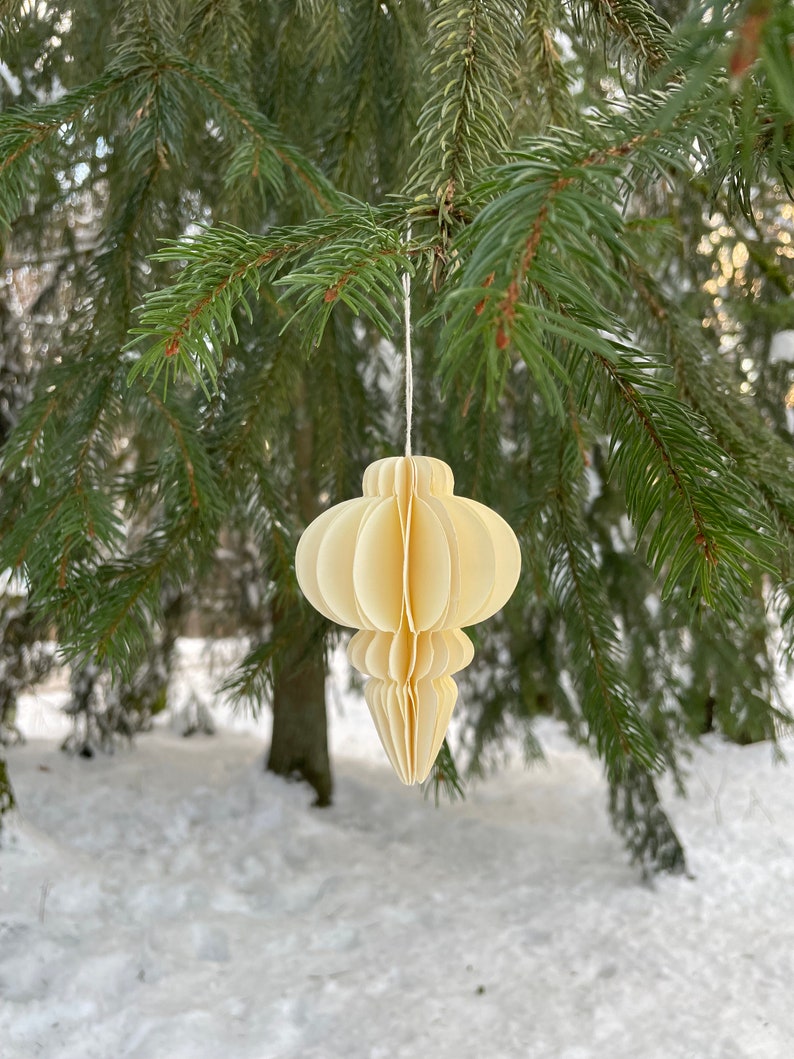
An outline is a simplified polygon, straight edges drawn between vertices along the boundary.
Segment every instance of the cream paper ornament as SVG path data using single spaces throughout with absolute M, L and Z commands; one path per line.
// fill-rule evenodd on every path
M 335 505 L 312 522 L 301 537 L 295 559 L 297 579 L 306 598 L 321 613 L 339 624 L 360 630 L 350 640 L 347 654 L 353 666 L 366 675 L 365 697 L 384 749 L 400 779 L 407 784 L 425 781 L 441 746 L 459 693 L 452 676 L 473 661 L 473 645 L 461 629 L 492 616 L 510 598 L 520 574 L 520 549 L 513 530 L 498 514 L 476 501 L 454 496 L 454 477 L 448 465 L 433 457 L 411 455 L 413 393 L 410 306 L 410 277 L 407 271 L 402 276 L 404 299 L 406 456 L 381 459 L 364 470 L 363 496 Z
M 451 675 L 465 668 L 473 658 L 473 645 L 461 629 L 490 617 L 511 597 L 520 573 L 520 550 L 514 532 L 500 516 L 481 503 L 453 495 L 454 479 L 450 467 L 439 459 L 409 455 L 375 461 L 363 474 L 363 496 L 339 504 L 321 514 L 303 533 L 296 552 L 296 575 L 304 595 L 319 612 L 339 624 L 360 630 L 349 640 L 349 661 L 368 678 L 364 694 L 384 749 L 401 780 L 407 784 L 425 781 L 443 741 L 459 691 Z

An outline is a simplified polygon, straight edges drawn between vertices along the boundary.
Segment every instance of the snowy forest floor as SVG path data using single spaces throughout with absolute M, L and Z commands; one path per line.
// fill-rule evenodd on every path
M 791 1059 L 794 1042 L 794 767 L 775 765 L 768 745 L 740 748 L 709 737 L 696 752 L 689 767 L 689 800 L 665 799 L 687 849 L 692 876 L 641 882 L 607 820 L 600 768 L 547 721 L 538 728 L 548 761 L 528 771 L 517 763 L 469 789 L 465 801 L 440 807 L 400 784 L 388 768 L 361 700 L 336 689 L 331 699 L 337 790 L 332 809 L 311 810 L 308 790 L 266 775 L 262 767 L 267 726 L 222 715 L 217 736 L 185 739 L 163 724 L 111 758 L 72 759 L 58 751 L 61 691 L 26 697 L 20 721 L 33 739 L 9 751 L 9 765 L 20 807 L 0 850 L 0 1058 L 5 1059 L 684 1059 Z M 193 683 L 210 679 L 191 666 Z

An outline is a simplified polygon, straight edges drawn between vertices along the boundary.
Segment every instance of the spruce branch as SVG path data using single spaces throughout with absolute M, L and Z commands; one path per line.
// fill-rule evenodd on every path
M 296 372 L 287 362 L 289 358 L 285 344 L 277 343 L 271 357 L 262 359 L 243 373 L 238 385 L 224 387 L 225 397 L 222 420 L 215 425 L 224 462 L 221 477 L 233 476 L 241 466 L 260 466 L 262 458 L 262 451 L 266 446 L 268 429 L 276 415 L 275 405 L 291 391 L 290 381 Z M 286 507 L 284 503 L 273 504 L 275 479 L 271 484 L 265 509 L 269 511 L 284 511 Z
M 7 33 L 13 28 L 20 9 L 22 6 L 22 0 L 0 0 L 0 38 Z
M 649 559 L 656 575 L 664 574 L 666 594 L 678 583 L 688 596 L 714 604 L 718 585 L 728 609 L 738 607 L 754 549 L 768 564 L 769 544 L 768 526 L 759 527 L 753 497 L 705 426 L 676 396 L 669 380 L 659 373 L 659 362 L 633 347 L 626 324 L 611 307 L 627 295 L 628 282 L 614 264 L 635 259 L 623 218 L 621 185 L 635 183 L 625 167 L 648 176 L 675 168 L 687 171 L 692 148 L 691 125 L 663 132 L 648 126 L 645 102 L 636 115 L 617 125 L 630 136 L 611 144 L 534 142 L 534 150 L 521 153 L 515 162 L 499 167 L 480 191 L 487 202 L 458 242 L 463 263 L 458 283 L 445 300 L 451 304 L 444 361 L 447 378 L 460 371 L 486 370 L 493 398 L 503 385 L 511 363 L 507 351 L 511 343 L 529 366 L 549 407 L 563 416 L 556 380 L 570 377 L 581 357 L 591 365 L 578 394 L 582 409 L 602 423 L 611 438 L 611 462 L 624 484 L 627 506 L 640 538 L 656 519 L 648 544 Z
M 132 190 L 109 215 L 99 252 L 94 255 L 89 274 L 92 296 L 80 347 L 45 371 L 47 385 L 41 387 L 39 399 L 17 425 L 5 453 L 4 474 L 11 479 L 10 501 L 3 516 L 2 553 L 29 572 L 32 598 L 58 616 L 62 634 L 70 636 L 78 651 L 91 653 L 93 634 L 101 652 L 125 653 L 126 631 L 136 625 L 143 635 L 147 619 L 156 613 L 162 576 L 178 570 L 180 555 L 167 549 L 142 577 L 114 577 L 109 557 L 123 549 L 124 533 L 117 501 L 122 480 L 117 471 L 114 448 L 126 414 L 135 409 L 139 423 L 148 427 L 152 439 L 162 434 L 161 422 L 174 439 L 158 460 L 161 479 L 168 486 L 160 496 L 149 496 L 149 504 L 160 507 L 164 541 L 169 526 L 185 521 L 185 509 L 192 514 L 194 525 L 205 527 L 209 541 L 220 507 L 213 469 L 197 441 L 190 416 L 148 394 L 141 400 L 123 388 L 120 363 L 134 299 L 142 246 L 148 242 L 149 205 L 157 190 L 158 178 L 167 167 L 162 147 L 176 143 L 180 134 L 164 114 L 175 101 L 160 73 L 151 85 L 143 75 L 131 81 L 125 102 L 135 107 L 133 135 L 115 144 L 117 153 L 125 149 L 132 174 Z M 99 578 L 106 590 L 102 611 L 87 589 L 92 577 Z M 124 69 L 151 69 L 151 64 L 141 66 L 134 49 L 123 54 Z M 97 622 L 103 613 L 108 620 L 104 632 Z M 139 514 L 143 512 L 144 497 L 138 492 Z M 156 412 L 147 419 L 144 407 Z
M 778 544 L 778 561 L 785 569 L 790 569 L 794 552 L 794 490 L 791 486 L 794 469 L 794 457 L 789 446 L 772 430 L 755 407 L 739 390 L 738 385 L 722 355 L 705 347 L 700 328 L 695 329 L 671 297 L 637 261 L 629 266 L 632 284 L 655 321 L 662 340 L 659 344 L 673 368 L 676 387 L 689 406 L 703 417 L 715 439 L 733 461 L 740 476 L 757 499 L 758 505 L 766 510 Z
M 621 775 L 609 777 L 609 812 L 614 826 L 625 840 L 633 863 L 638 865 L 646 879 L 659 872 L 682 875 L 687 869 L 685 853 L 677 834 L 661 805 L 653 777 L 633 762 L 628 762 Z
M 3 476 L 12 481 L 11 502 L 0 521 L 4 536 L 0 551 L 12 555 L 14 568 L 24 565 L 35 574 L 36 593 L 46 599 L 53 593 L 65 594 L 74 571 L 93 566 L 121 543 L 121 519 L 105 486 L 114 461 L 113 455 L 122 403 L 118 388 L 119 362 L 123 351 L 101 311 L 118 322 L 118 337 L 123 337 L 129 324 L 134 270 L 132 245 L 140 230 L 147 200 L 152 195 L 161 166 L 154 142 L 142 157 L 144 168 L 116 224 L 109 225 L 102 251 L 93 264 L 94 307 L 81 344 L 63 363 L 50 366 L 44 373 L 49 382 L 38 401 L 32 402 L 13 432 L 3 456 Z M 47 449 L 53 444 L 58 446 L 61 463 L 54 468 Z M 156 116 L 149 130 L 156 139 Z M 90 376 L 93 387 L 84 386 Z M 14 555 L 17 540 L 23 542 Z
M 632 701 L 618 658 L 619 642 L 609 603 L 604 596 L 596 558 L 580 517 L 583 463 L 577 441 L 569 436 L 565 441 L 560 437 L 557 470 L 548 510 L 548 543 L 550 551 L 550 588 L 554 600 L 562 615 L 575 659 L 574 677 L 580 688 L 582 710 L 590 731 L 611 775 L 619 777 L 627 758 L 632 758 L 644 769 L 657 770 L 660 766 L 659 752 L 652 733 Z
M 130 333 L 155 340 L 135 363 L 130 378 L 152 371 L 154 381 L 164 370 L 166 381 L 181 368 L 195 381 L 201 368 L 214 386 L 223 356 L 223 345 L 237 336 L 234 311 L 239 305 L 250 318 L 249 298 L 258 298 L 263 288 L 286 285 L 288 294 L 300 291 L 299 310 L 308 311 L 310 339 L 315 342 L 320 339 L 329 315 L 337 300 L 372 319 L 381 330 L 389 332 L 387 316 L 395 314 L 388 292 L 398 294 L 398 270 L 409 266 L 396 231 L 379 223 L 370 207 L 350 205 L 340 213 L 289 229 L 275 229 L 259 238 L 227 226 L 206 230 L 191 241 L 174 244 L 154 255 L 156 260 L 186 262 L 173 285 L 148 296 L 139 323 Z M 303 267 L 311 261 L 311 271 Z
M 290 173 L 322 210 L 327 211 L 339 203 L 338 195 L 325 177 L 285 139 L 279 130 L 235 91 L 210 72 L 176 54 L 142 57 L 133 52 L 93 82 L 65 94 L 56 101 L 31 107 L 16 107 L 0 116 L 0 224 L 8 226 L 16 215 L 25 197 L 36 192 L 36 150 L 54 137 L 65 139 L 64 131 L 97 116 L 100 104 L 109 110 L 110 97 L 128 92 L 130 130 L 128 135 L 133 146 L 138 138 L 141 119 L 148 115 L 164 92 L 168 94 L 170 110 L 178 112 L 182 103 L 169 87 L 169 75 L 180 90 L 189 85 L 197 86 L 226 125 L 230 121 L 243 128 L 257 148 L 260 164 L 263 154 L 269 154 Z M 278 170 L 268 169 L 274 188 L 279 191 Z M 148 151 L 148 140 L 143 138 L 143 149 Z
M 451 803 L 466 796 L 463 783 L 461 778 L 448 740 L 445 738 L 434 763 L 429 777 L 425 784 L 424 788 L 426 795 L 432 792 L 436 807 L 440 804 L 442 795 Z
M 331 312 L 338 301 L 346 305 L 355 316 L 367 318 L 386 338 L 391 336 L 394 323 L 400 316 L 398 307 L 403 295 L 401 275 L 406 272 L 413 273 L 413 265 L 398 233 L 388 229 L 373 229 L 363 246 L 361 229 L 353 233 L 350 238 L 337 238 L 328 247 L 319 249 L 312 254 L 309 269 L 301 267 L 276 280 L 276 285 L 284 288 L 283 297 L 296 306 L 291 321 L 301 316 L 313 346 L 319 344 Z
M 642 110 L 635 125 L 620 123 L 627 136 L 622 141 L 595 145 L 570 132 L 565 146 L 549 138 L 535 139 L 513 162 L 492 170 L 493 176 L 476 189 L 476 202 L 483 205 L 473 222 L 458 238 L 457 251 L 463 265 L 455 284 L 435 315 L 452 306 L 444 332 L 446 350 L 442 366 L 448 380 L 478 351 L 474 371 L 485 370 L 490 402 L 495 401 L 509 365 L 508 349 L 512 341 L 529 366 L 549 406 L 563 414 L 554 377 L 566 378 L 560 358 L 551 355 L 543 331 L 591 345 L 609 356 L 609 344 L 600 332 L 620 326 L 600 303 L 595 292 L 604 288 L 612 291 L 620 281 L 610 263 L 619 254 L 623 221 L 617 208 L 624 159 L 655 169 L 671 155 L 669 141 L 659 146 L 655 130 L 642 128 L 646 113 Z M 551 306 L 539 314 L 535 292 Z M 548 226 L 553 236 L 544 238 Z
M 687 108 L 696 107 L 704 114 L 707 103 L 722 127 L 722 137 L 710 137 L 714 148 L 712 162 L 704 171 L 715 191 L 727 187 L 731 215 L 737 208 L 750 220 L 752 216 L 754 191 L 772 178 L 781 184 L 789 195 L 794 194 L 794 164 L 791 80 L 794 66 L 787 42 L 794 31 L 791 4 L 786 0 L 770 0 L 756 11 L 751 3 L 734 3 L 715 6 L 703 0 L 690 10 L 682 23 L 677 26 L 668 66 L 660 69 L 659 81 L 667 69 L 680 86 L 666 108 L 665 118 L 669 121 L 684 103 Z
M 206 65 L 208 54 L 212 56 L 219 50 L 223 61 L 221 69 L 225 80 L 235 73 L 238 83 L 249 81 L 252 63 L 252 26 L 245 0 L 195 0 L 190 6 L 189 18 L 182 31 L 183 49 L 188 59 L 195 61 L 199 51 Z
M 344 62 L 343 95 L 339 102 L 340 112 L 331 147 L 331 170 L 336 184 L 357 192 L 368 184 L 367 159 L 359 156 L 361 145 L 370 139 L 362 134 L 361 126 L 375 120 L 368 108 L 377 97 L 378 59 L 380 49 L 379 22 L 385 12 L 380 4 L 353 4 L 344 28 L 334 27 L 345 42 L 337 61 Z M 346 12 L 338 10 L 331 18 L 331 26 L 338 19 L 344 19 Z
M 146 396 L 158 413 L 165 420 L 175 439 L 182 459 L 192 507 L 197 510 L 201 507 L 202 499 L 207 495 L 203 489 L 199 492 L 196 481 L 196 473 L 193 461 L 186 441 L 184 424 L 180 424 L 174 412 L 154 393 L 147 388 Z
M 639 72 L 653 74 L 668 62 L 672 44 L 670 26 L 647 0 L 568 0 L 574 25 L 578 32 L 588 38 L 598 35 L 611 49 L 612 54 L 620 65 L 629 55 Z
M 176 446 L 164 447 L 158 461 L 160 493 L 152 507 L 155 518 L 140 544 L 118 559 L 121 541 L 106 553 L 105 562 L 92 561 L 75 569 L 67 591 L 46 595 L 47 586 L 40 579 L 38 591 L 49 605 L 58 607 L 62 626 L 68 633 L 70 656 L 106 659 L 128 672 L 151 640 L 151 630 L 161 612 L 161 584 L 186 584 L 199 575 L 210 560 L 228 504 L 219 481 L 219 471 L 206 444 L 195 425 L 190 407 L 165 402 L 137 386 L 135 390 L 150 416 L 141 415 L 141 422 L 157 437 L 157 422 L 176 438 Z
M 290 173 L 324 212 L 329 212 L 340 205 L 340 198 L 333 186 L 312 163 L 287 141 L 279 130 L 237 92 L 209 71 L 180 56 L 174 55 L 163 61 L 161 70 L 175 72 L 181 77 L 197 86 L 214 101 L 219 110 L 241 126 L 262 151 L 271 152 Z
M 194 526 L 186 517 L 165 533 L 158 529 L 149 534 L 145 543 L 125 560 L 107 563 L 77 578 L 61 620 L 68 631 L 66 657 L 72 660 L 92 658 L 113 663 L 123 673 L 129 673 L 151 641 L 151 629 L 157 622 L 161 607 L 161 586 L 166 571 L 173 575 L 176 570 L 187 580 L 190 562 L 185 562 L 186 543 Z
M 725 613 L 738 613 L 753 569 L 773 569 L 770 562 L 772 543 L 769 522 L 758 509 L 751 490 L 723 448 L 717 444 L 706 423 L 677 398 L 673 385 L 659 370 L 659 364 L 627 348 L 613 361 L 594 353 L 596 391 L 601 395 L 597 416 L 611 436 L 609 463 L 623 484 L 627 507 L 640 539 L 655 520 L 647 545 L 648 558 L 655 575 L 664 577 L 663 596 L 667 596 L 679 585 L 691 602 L 701 599 L 711 607 L 719 606 Z M 579 400 L 594 413 L 591 376 L 587 373 Z
M 506 117 L 508 110 L 507 91 L 515 74 L 516 47 L 522 30 L 515 5 L 495 0 L 441 0 L 431 17 L 429 28 L 429 54 L 425 76 L 427 81 L 438 86 L 429 96 L 418 120 L 419 151 L 407 185 L 414 194 L 429 195 L 437 202 L 440 221 L 448 225 L 453 219 L 458 203 L 474 180 L 507 145 L 509 133 Z
M 42 348 L 35 400 L 24 413 L 0 401 L 5 463 L 0 471 L 0 560 L 18 561 L 47 620 L 74 652 L 130 663 L 144 650 L 172 587 L 201 585 L 200 607 L 233 597 L 234 623 L 253 643 L 237 685 L 261 703 L 280 676 L 329 636 L 329 626 L 297 607 L 293 549 L 300 529 L 323 503 L 351 494 L 364 463 L 394 450 L 391 348 L 401 270 L 415 275 L 416 424 L 423 445 L 454 465 L 461 494 L 478 496 L 519 528 L 525 572 L 511 605 L 479 632 L 478 662 L 465 678 L 474 754 L 538 713 L 553 713 L 605 755 L 616 823 L 643 864 L 656 869 L 681 852 L 659 803 L 651 771 L 661 761 L 674 769 L 679 739 L 712 723 L 739 739 L 770 738 L 787 715 L 776 703 L 765 571 L 790 581 L 794 563 L 794 478 L 781 391 L 786 368 L 765 363 L 771 330 L 790 323 L 788 257 L 781 241 L 779 263 L 748 235 L 745 301 L 722 312 L 740 341 L 726 357 L 700 333 L 705 272 L 674 246 L 657 255 L 660 211 L 680 210 L 691 248 L 717 229 L 703 218 L 702 203 L 715 203 L 726 219 L 771 197 L 783 217 L 779 188 L 792 185 L 791 3 L 716 5 L 698 0 L 670 34 L 649 0 L 542 0 L 517 6 L 494 0 L 395 0 L 256 5 L 247 0 L 122 0 L 109 20 L 67 20 L 52 2 L 30 10 L 31 42 L 12 41 L 4 90 L 39 99 L 82 77 L 86 88 L 0 118 L 0 213 L 14 222 L 11 260 L 38 297 L 0 298 L 0 346 L 23 353 L 0 373 L 4 395 Z M 180 268 L 175 284 L 146 300 L 136 343 L 125 348 L 134 307 Z M 256 231 L 214 228 L 176 244 L 175 239 L 223 216 Z M 388 199 L 402 181 L 417 116 L 409 199 Z M 172 379 L 180 366 L 186 375 L 164 392 L 149 385 L 153 374 Z M 336 174 L 356 200 L 339 196 L 324 174 Z M 733 371 L 752 381 L 752 392 L 737 395 Z M 435 780 L 454 776 L 454 766 L 440 757 Z M 545 134 L 513 149 L 524 131 Z M 218 386 L 208 397 L 191 380 Z M 0 0 L 1 20 L 18 5 Z M 312 356 L 292 339 L 301 330 Z
M 301 234 L 272 232 L 266 237 L 255 237 L 241 230 L 226 226 L 206 230 L 200 235 L 159 251 L 153 258 L 162 261 L 178 261 L 184 264 L 175 282 L 168 287 L 148 295 L 140 317 L 140 326 L 132 329 L 130 334 L 157 339 L 136 362 L 130 374 L 130 380 L 152 371 L 154 381 L 164 369 L 166 382 L 182 368 L 192 378 L 197 379 L 196 365 L 200 365 L 215 384 L 219 364 L 223 361 L 222 344 L 237 335 L 232 312 L 239 305 L 250 314 L 247 297 L 258 298 L 262 286 L 290 263 L 333 237 L 339 223 L 323 224 L 310 224 Z
M 555 39 L 557 6 L 554 0 L 534 0 L 525 5 L 522 27 L 522 38 L 518 44 L 516 81 L 511 95 L 534 104 L 515 108 L 511 120 L 512 132 L 543 132 L 547 126 L 568 127 L 577 125 L 576 108 L 572 93 L 572 78 Z
M 83 119 L 108 97 L 121 90 L 138 72 L 127 70 L 110 70 L 90 83 L 64 95 L 60 99 L 34 107 L 14 107 L 0 115 L 0 227 L 9 227 L 27 196 L 35 193 L 37 180 L 35 153 L 37 149 L 55 137 L 61 136 L 79 120 Z
M 271 639 L 263 643 L 258 644 L 248 652 L 233 672 L 221 686 L 220 690 L 229 694 L 234 705 L 245 703 L 250 706 L 254 716 L 258 716 L 261 709 L 261 704 L 267 702 L 272 693 L 274 660 L 284 648 L 284 643 L 279 639 Z

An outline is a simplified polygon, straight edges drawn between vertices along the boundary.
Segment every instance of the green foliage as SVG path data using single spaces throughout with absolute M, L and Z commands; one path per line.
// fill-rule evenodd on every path
M 12 810 L 16 805 L 13 791 L 8 774 L 7 763 L 3 758 L 0 758 L 0 830 L 2 827 L 2 819 L 4 815 Z
M 395 298 L 401 290 L 400 271 L 411 268 L 398 232 L 378 224 L 370 208 L 351 207 L 333 216 L 313 221 L 302 227 L 272 230 L 265 236 L 256 237 L 231 228 L 209 229 L 191 241 L 159 252 L 155 259 L 186 261 L 177 284 L 149 296 L 140 326 L 131 333 L 158 337 L 158 342 L 149 345 L 130 373 L 131 380 L 153 368 L 153 380 L 164 370 L 167 380 L 184 368 L 195 381 L 201 381 L 200 367 L 215 385 L 228 341 L 237 339 L 236 308 L 241 307 L 252 320 L 248 297 L 258 298 L 263 287 L 271 303 L 278 297 L 273 287 L 286 287 L 281 297 L 295 306 L 284 327 L 299 315 L 306 316 L 305 329 L 312 346 L 320 343 L 330 314 L 337 303 L 347 306 L 355 315 L 367 317 L 383 335 L 390 335 L 396 317 Z
M 625 840 L 633 862 L 639 865 L 645 877 L 660 872 L 679 874 L 686 871 L 685 855 L 679 839 L 662 809 L 652 777 L 631 763 L 625 775 L 619 780 L 613 778 L 610 784 L 609 810 L 614 824 Z
M 647 0 L 576 0 L 571 6 L 574 26 L 585 39 L 596 37 L 602 40 L 610 60 L 622 71 L 628 66 L 639 76 L 653 73 L 667 63 L 672 43 L 669 25 Z
M 571 667 L 580 697 L 582 712 L 597 749 L 613 775 L 620 775 L 626 758 L 631 758 L 646 770 L 655 770 L 661 763 L 651 730 L 633 702 L 631 692 L 622 672 L 618 631 L 602 586 L 598 560 L 580 515 L 584 483 L 582 455 L 575 438 L 559 438 L 556 468 L 551 466 L 546 510 L 538 513 L 545 523 L 544 530 L 549 557 L 549 589 L 553 605 L 561 614 L 571 646 Z
M 525 6 L 521 37 L 518 44 L 516 78 L 511 94 L 527 101 L 527 106 L 514 108 L 510 123 L 514 135 L 524 133 L 537 134 L 550 125 L 565 128 L 575 127 L 577 120 L 576 106 L 572 94 L 572 79 L 570 70 L 562 58 L 562 46 L 555 39 L 556 20 L 559 13 L 555 0 L 539 0 Z
M 455 800 L 463 796 L 463 789 L 456 765 L 447 739 L 444 739 L 432 771 L 431 775 L 426 784 L 427 791 L 432 790 L 436 805 L 440 802 L 442 796 L 451 801 Z
M 508 139 L 507 114 L 511 106 L 505 91 L 510 79 L 515 76 L 515 57 L 519 28 L 516 6 L 499 0 L 473 0 L 467 3 L 454 0 L 441 0 L 429 21 L 429 50 L 424 75 L 425 83 L 431 86 L 418 120 L 418 150 L 409 185 L 437 202 L 441 216 L 452 214 L 457 198 L 465 194 L 472 177 L 490 163 L 495 154 L 506 147 Z
M 128 0 L 104 25 L 93 51 L 81 19 L 55 32 L 54 13 L 32 10 L 9 62 L 25 87 L 0 117 L 0 203 L 8 254 L 29 264 L 40 301 L 21 345 L 44 362 L 32 397 L 4 443 L 0 508 L 0 562 L 26 577 L 31 595 L 74 658 L 102 657 L 121 667 L 144 653 L 173 585 L 201 593 L 217 574 L 219 542 L 233 538 L 258 601 L 241 624 L 252 642 L 234 685 L 241 698 L 269 699 L 288 648 L 332 643 L 333 632 L 298 606 L 292 556 L 301 528 L 325 506 L 356 492 L 364 465 L 400 446 L 393 349 L 402 342 L 402 274 L 413 277 L 417 445 L 450 461 L 461 492 L 493 505 L 518 528 L 525 564 L 517 595 L 494 622 L 476 631 L 478 659 L 461 681 L 467 711 L 464 744 L 481 770 L 496 743 L 519 725 L 528 758 L 538 755 L 531 719 L 552 712 L 605 761 L 615 822 L 644 870 L 680 870 L 682 851 L 659 803 L 653 776 L 678 764 L 685 741 L 714 728 L 739 741 L 774 737 L 790 716 L 778 697 L 773 628 L 792 641 L 794 530 L 789 368 L 769 358 L 773 334 L 792 325 L 792 12 L 785 0 L 658 8 L 645 0 L 422 3 Z M 434 776 L 435 791 L 460 782 L 447 747 Z
M 189 94 L 197 92 L 205 113 L 217 122 L 219 132 L 230 137 L 237 144 L 227 161 L 229 168 L 226 183 L 231 186 L 240 179 L 243 168 L 281 197 L 285 191 L 285 174 L 293 178 L 295 190 L 324 210 L 339 200 L 329 182 L 258 112 L 210 72 L 175 54 L 151 55 L 133 52 L 116 61 L 102 77 L 50 103 L 33 108 L 17 107 L 0 116 L 0 223 L 7 226 L 13 221 L 26 197 L 35 192 L 41 149 L 56 137 L 68 147 L 79 143 L 88 122 L 95 122 L 100 136 L 108 120 L 117 119 L 119 106 L 127 115 L 133 130 L 124 144 L 131 165 L 136 168 L 154 154 L 159 164 L 184 164 L 183 141 L 189 126 Z M 79 122 L 81 137 L 73 135 Z
M 727 185 L 730 207 L 737 207 L 748 217 L 752 215 L 754 189 L 770 179 L 779 181 L 789 190 L 794 172 L 794 150 L 790 85 L 792 66 L 790 39 L 793 31 L 791 5 L 780 0 L 749 0 L 719 6 L 697 5 L 682 27 L 671 63 L 684 70 L 699 62 L 700 67 L 683 87 L 682 96 L 689 100 L 710 79 L 718 105 L 730 107 L 730 123 L 727 135 L 717 148 L 711 176 L 719 186 Z

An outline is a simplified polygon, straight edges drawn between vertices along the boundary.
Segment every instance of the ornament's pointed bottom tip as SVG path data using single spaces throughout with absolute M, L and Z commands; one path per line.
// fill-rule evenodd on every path
M 432 766 L 423 773 L 424 774 L 415 771 L 408 779 L 398 773 L 398 775 L 403 785 L 408 787 L 421 786 L 427 779 L 430 774 Z
M 428 776 L 420 777 L 415 773 L 405 773 L 395 770 L 395 773 L 403 786 L 410 787 L 421 785 Z

